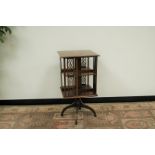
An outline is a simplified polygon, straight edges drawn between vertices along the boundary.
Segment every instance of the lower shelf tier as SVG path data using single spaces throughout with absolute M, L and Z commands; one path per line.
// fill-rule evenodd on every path
M 61 87 L 62 94 L 64 98 L 68 98 L 69 97 L 70 98 L 79 96 L 83 97 L 81 96 L 85 97 L 83 96 L 97 96 L 96 91 L 94 94 L 94 89 L 90 86 L 86 85 L 82 85 L 80 89 L 77 90 L 79 91 L 77 91 L 75 86 L 71 86 L 63 87 L 65 86 Z

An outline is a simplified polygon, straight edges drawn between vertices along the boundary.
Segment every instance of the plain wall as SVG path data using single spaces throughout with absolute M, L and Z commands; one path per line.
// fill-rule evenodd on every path
M 60 89 L 60 76 L 59 57 L 56 51 L 63 50 L 75 50 L 90 49 L 100 54 L 98 61 L 98 81 L 97 88 L 99 96 L 126 96 L 149 95 L 155 95 L 155 27 L 54 27 L 12 27 L 12 34 L 8 36 L 8 38 L 4 44 L 0 44 L 0 99 L 34 98 L 57 98 L 62 97 Z

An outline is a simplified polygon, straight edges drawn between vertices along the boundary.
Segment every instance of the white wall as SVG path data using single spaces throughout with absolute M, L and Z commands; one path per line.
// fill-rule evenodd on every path
M 98 96 L 122 96 L 151 95 L 155 95 L 155 27 L 14 27 L 12 35 L 8 36 L 8 40 L 4 44 L 0 44 L 0 99 L 32 98 L 55 98 L 62 97 L 59 87 L 60 86 L 59 63 L 59 58 L 57 52 L 59 50 L 66 50 L 89 49 L 94 51 L 101 55 L 98 62 Z

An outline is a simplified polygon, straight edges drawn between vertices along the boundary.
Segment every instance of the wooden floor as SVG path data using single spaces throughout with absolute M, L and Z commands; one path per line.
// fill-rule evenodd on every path
M 3 129 L 59 129 L 82 129 L 86 128 L 91 129 L 129 129 L 142 129 L 155 128 L 155 102 L 132 102 L 128 103 L 106 103 L 88 104 L 93 108 L 94 108 L 97 114 L 95 118 L 91 112 L 84 109 L 81 110 L 78 115 L 78 125 L 75 125 L 75 119 L 77 116 L 74 108 L 66 111 L 63 117 L 60 116 L 60 112 L 65 105 L 53 105 L 31 106 L 0 106 L 0 128 Z

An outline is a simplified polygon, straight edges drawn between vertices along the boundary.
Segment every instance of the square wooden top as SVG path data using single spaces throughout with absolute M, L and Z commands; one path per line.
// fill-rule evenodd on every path
M 70 57 L 87 57 L 96 56 L 100 56 L 94 52 L 90 50 L 69 50 L 67 51 L 58 51 L 58 53 L 61 58 Z

